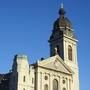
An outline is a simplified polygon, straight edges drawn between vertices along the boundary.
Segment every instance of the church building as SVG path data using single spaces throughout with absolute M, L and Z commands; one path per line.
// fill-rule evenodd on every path
M 28 63 L 28 59 L 26 55 L 15 55 L 13 62 L 12 68 L 10 73 L 3 75 L 1 73 L 0 78 L 0 90 L 75 90 L 79 90 L 79 70 L 78 66 L 77 51 L 77 41 L 78 41 L 75 36 L 75 33 L 74 33 L 72 24 L 70 20 L 66 17 L 66 13 L 62 4 L 61 7 L 59 11 L 59 16 L 56 20 L 53 25 L 53 29 L 50 37 L 48 41 L 50 46 L 50 57 L 45 59 L 43 58 L 42 58 L 35 63 L 31 64 Z M 8 84 L 3 84 L 6 83 Z M 6 86 L 6 89 L 5 88 Z

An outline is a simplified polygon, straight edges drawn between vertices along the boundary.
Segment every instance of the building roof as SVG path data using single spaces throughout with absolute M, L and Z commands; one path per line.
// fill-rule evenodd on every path
M 59 55 L 54 55 L 56 56 L 53 56 L 43 60 L 37 62 L 37 66 L 40 67 L 48 69 L 53 71 L 53 70 L 57 72 L 65 73 L 66 75 L 66 73 L 72 75 L 73 73 L 73 71 L 63 62 L 62 57 L 61 59 Z
M 9 82 L 11 73 L 6 73 L 8 74 L 0 74 L 0 90 L 9 90 Z

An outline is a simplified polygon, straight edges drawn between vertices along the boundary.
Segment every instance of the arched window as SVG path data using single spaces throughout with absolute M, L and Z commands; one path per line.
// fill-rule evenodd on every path
M 44 90 L 48 90 L 48 85 L 46 83 L 44 86 Z
M 25 88 L 22 89 L 25 90 Z
M 69 44 L 68 49 L 68 59 L 72 61 L 72 48 Z
M 63 90 L 66 90 L 66 88 L 63 88 Z
M 58 90 L 58 82 L 55 78 L 53 81 L 53 90 Z

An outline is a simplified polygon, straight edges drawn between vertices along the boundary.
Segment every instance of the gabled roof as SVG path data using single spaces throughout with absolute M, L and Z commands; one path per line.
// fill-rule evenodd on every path
M 66 65 L 62 59 L 62 57 L 61 59 L 59 55 L 54 55 L 56 56 L 53 56 L 38 62 L 37 65 L 40 67 L 52 70 L 56 70 L 55 71 L 69 74 L 73 74 L 73 71 L 69 68 L 70 67 Z

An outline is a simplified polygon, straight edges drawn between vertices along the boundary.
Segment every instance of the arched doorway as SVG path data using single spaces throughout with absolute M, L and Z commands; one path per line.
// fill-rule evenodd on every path
M 55 78 L 53 81 L 53 90 L 58 90 L 58 82 Z

